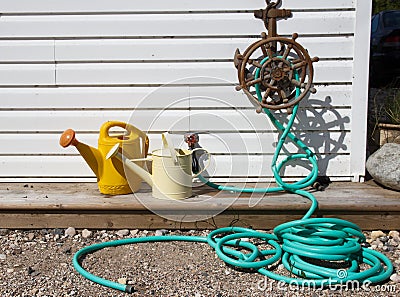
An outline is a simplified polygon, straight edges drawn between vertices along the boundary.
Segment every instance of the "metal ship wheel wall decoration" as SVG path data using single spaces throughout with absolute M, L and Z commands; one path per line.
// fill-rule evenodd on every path
M 241 54 L 237 48 L 234 58 L 234 64 L 238 71 L 238 76 L 239 84 L 235 90 L 242 90 L 247 96 L 257 107 L 256 111 L 261 112 L 263 108 L 275 110 L 282 109 L 287 109 L 287 113 L 291 113 L 292 107 L 298 103 L 306 96 L 308 92 L 315 93 L 316 91 L 312 86 L 314 70 L 313 69 L 313 63 L 319 61 L 318 57 L 310 58 L 307 50 L 296 41 L 298 37 L 298 33 L 293 33 L 292 38 L 280 37 L 277 33 L 277 19 L 287 18 L 292 16 L 291 10 L 281 9 L 276 8 L 281 4 L 281 0 L 274 2 L 267 0 L 267 8 L 254 11 L 255 17 L 263 20 L 268 33 L 263 32 L 261 35 L 261 40 L 255 42 L 251 45 Z M 256 87 L 256 91 L 250 89 Z

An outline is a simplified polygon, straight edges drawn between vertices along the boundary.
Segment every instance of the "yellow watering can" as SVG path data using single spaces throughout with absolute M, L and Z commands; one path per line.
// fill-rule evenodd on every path
M 198 148 L 191 150 L 180 149 L 174 148 L 169 138 L 169 134 L 165 132 L 162 136 L 164 145 L 163 149 L 154 150 L 148 158 L 132 159 L 128 158 L 125 152 L 125 146 L 121 154 L 120 147 L 116 144 L 109 152 L 106 158 L 116 157 L 124 163 L 127 174 L 134 173 L 138 175 L 147 183 L 152 187 L 152 196 L 156 198 L 165 199 L 184 199 L 192 196 L 192 179 L 202 173 L 208 166 L 210 162 L 210 153 L 206 150 L 202 148 Z M 206 165 L 200 172 L 193 174 L 192 169 L 192 153 L 199 150 L 204 150 L 208 156 L 208 161 Z M 136 163 L 143 161 L 152 161 L 152 175 Z
M 101 193 L 111 195 L 117 195 L 135 192 L 140 188 L 142 179 L 137 174 L 129 175 L 130 182 L 127 181 L 124 171 L 123 164 L 116 158 L 110 159 L 106 159 L 107 152 L 115 145 L 119 146 L 123 145 L 126 155 L 130 158 L 145 158 L 148 152 L 149 140 L 146 134 L 137 128 L 127 123 L 116 121 L 110 121 L 105 123 L 101 127 L 98 142 L 98 149 L 92 147 L 78 141 L 75 137 L 75 131 L 71 129 L 66 130 L 60 137 L 60 146 L 67 147 L 70 145 L 74 145 L 96 175 L 98 183 L 98 187 Z M 114 127 L 119 127 L 125 129 L 124 133 L 110 135 L 110 129 Z

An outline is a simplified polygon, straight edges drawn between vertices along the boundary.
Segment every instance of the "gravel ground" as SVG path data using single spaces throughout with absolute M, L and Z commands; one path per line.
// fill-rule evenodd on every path
M 222 262 L 207 244 L 178 242 L 146 243 L 105 249 L 87 256 L 83 263 L 84 267 L 94 274 L 113 280 L 134 285 L 136 292 L 132 294 L 124 293 L 95 284 L 80 276 L 73 268 L 71 262 L 74 253 L 83 247 L 95 243 L 122 238 L 148 236 L 163 233 L 170 235 L 207 235 L 210 231 L 189 231 L 185 232 L 161 230 L 156 231 L 138 230 L 78 230 L 70 229 L 16 230 L 0 229 L 0 286 L 1 296 L 190 296 L 198 297 L 205 296 L 221 297 L 226 296 L 342 296 L 400 296 L 400 275 L 394 274 L 388 282 L 365 289 L 354 290 L 336 289 L 312 290 L 289 287 L 255 273 L 233 269 Z M 400 241 L 399 232 L 393 231 L 384 233 L 376 231 L 365 233 L 372 248 L 383 252 L 391 259 L 397 272 L 400 267 Z M 280 264 L 275 269 L 276 273 L 283 270 Z

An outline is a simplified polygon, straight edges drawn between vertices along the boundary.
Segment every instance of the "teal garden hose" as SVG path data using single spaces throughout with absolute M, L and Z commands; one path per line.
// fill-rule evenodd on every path
M 316 180 L 318 173 L 317 159 L 311 150 L 290 131 L 295 119 L 299 105 L 295 105 L 291 116 L 286 127 L 281 124 L 268 109 L 263 109 L 275 126 L 281 133 L 271 165 L 275 180 L 278 186 L 273 188 L 243 188 L 227 187 L 210 182 L 200 175 L 200 179 L 209 186 L 219 190 L 252 193 L 269 193 L 281 191 L 288 191 L 305 197 L 311 201 L 311 206 L 302 219 L 281 224 L 274 229 L 272 234 L 239 227 L 227 227 L 214 230 L 207 237 L 193 236 L 154 236 L 124 239 L 96 244 L 81 249 L 73 257 L 74 268 L 84 277 L 101 285 L 129 293 L 135 291 L 133 286 L 120 284 L 94 275 L 84 269 L 81 264 L 81 260 L 85 255 L 107 247 L 112 247 L 129 244 L 156 242 L 177 241 L 208 243 L 215 251 L 219 258 L 231 265 L 239 268 L 256 270 L 261 274 L 275 280 L 300 286 L 312 286 L 321 288 L 333 285 L 340 285 L 356 281 L 362 284 L 371 284 L 381 282 L 389 278 L 393 271 L 392 263 L 385 255 L 363 246 L 366 239 L 359 227 L 351 222 L 334 218 L 310 218 L 319 205 L 316 198 L 310 193 L 302 189 L 312 185 Z M 285 183 L 279 174 L 286 163 L 295 159 L 306 159 L 311 163 L 312 168 L 308 176 L 297 182 L 291 183 Z M 305 153 L 289 155 L 277 165 L 278 156 L 285 142 L 288 138 Z M 275 273 L 267 268 L 279 262 L 280 260 L 291 276 L 287 276 Z M 259 246 L 244 238 L 263 242 L 270 247 L 264 250 L 260 250 Z M 262 98 L 259 83 L 255 87 L 258 99 Z M 255 79 L 259 77 L 261 69 L 257 69 Z M 370 268 L 360 269 L 362 263 Z M 296 88 L 296 97 L 299 93 L 299 88 Z M 295 77 L 298 81 L 298 76 L 296 72 Z M 261 63 L 265 63 L 266 57 Z

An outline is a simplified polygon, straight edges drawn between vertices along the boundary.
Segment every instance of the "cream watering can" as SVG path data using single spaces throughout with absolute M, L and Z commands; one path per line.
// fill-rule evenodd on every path
M 208 166 L 210 162 L 210 153 L 206 150 L 202 148 L 198 148 L 191 150 L 180 149 L 174 148 L 171 141 L 168 133 L 164 133 L 162 136 L 164 148 L 155 150 L 146 158 L 134 159 L 130 159 L 125 156 L 123 149 L 121 154 L 119 150 L 120 147 L 117 143 L 109 152 L 106 158 L 116 157 L 124 163 L 125 170 L 138 175 L 147 183 L 152 187 L 152 196 L 156 198 L 165 199 L 184 199 L 192 196 L 192 179 L 202 173 Z M 193 174 L 192 169 L 192 153 L 199 150 L 204 151 L 208 156 L 208 161 L 206 165 L 200 172 Z M 152 161 L 152 175 L 136 163 L 141 163 L 144 161 Z

